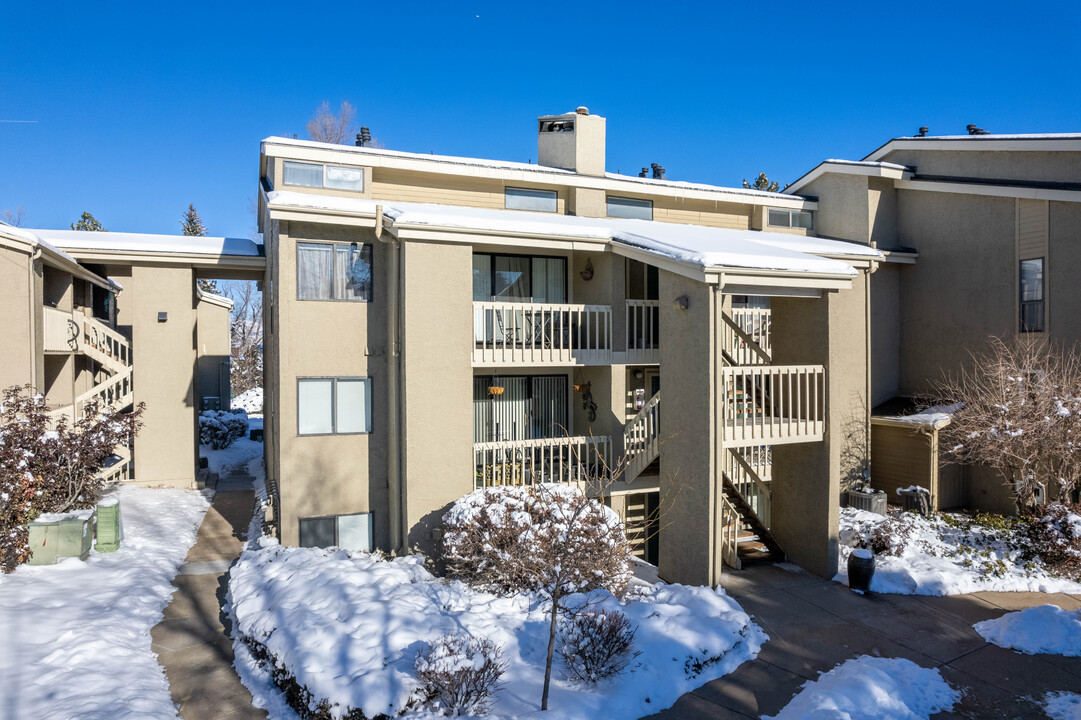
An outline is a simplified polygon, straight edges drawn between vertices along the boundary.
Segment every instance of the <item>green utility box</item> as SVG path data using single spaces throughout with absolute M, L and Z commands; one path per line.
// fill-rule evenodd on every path
M 62 558 L 75 557 L 84 560 L 88 557 L 92 541 L 91 518 L 94 512 L 88 509 L 61 514 L 53 513 L 43 515 L 29 524 L 29 546 L 32 554 L 29 561 L 30 565 L 42 565 L 53 564 Z
M 96 541 L 95 545 L 98 552 L 114 552 L 119 548 L 122 538 L 122 526 L 119 497 L 101 502 L 96 509 Z

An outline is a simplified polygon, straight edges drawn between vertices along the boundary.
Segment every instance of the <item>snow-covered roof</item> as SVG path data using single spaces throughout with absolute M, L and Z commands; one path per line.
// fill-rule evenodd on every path
M 33 234 L 65 250 L 76 251 L 81 250 L 124 251 L 147 253 L 257 257 L 261 255 L 261 245 L 249 239 L 239 238 L 183 236 L 114 232 L 95 232 L 64 230 L 34 229 Z
M 423 226 L 515 235 L 539 235 L 594 240 L 643 251 L 703 270 L 740 269 L 808 273 L 850 277 L 858 272 L 848 263 L 835 258 L 841 257 L 864 261 L 883 259 L 881 253 L 867 246 L 843 241 L 770 232 L 709 227 L 642 220 L 569 216 L 559 214 L 417 203 L 387 202 L 286 191 L 272 191 L 266 196 L 270 207 L 320 209 L 371 216 L 382 205 L 383 216 L 397 227 Z
M 921 136 L 905 136 L 892 138 L 867 155 L 864 160 L 877 161 L 896 150 L 953 150 L 968 151 L 993 149 L 984 146 L 991 143 L 994 149 L 1001 149 L 1015 151 L 1063 151 L 1081 152 L 1081 133 L 1029 133 L 1027 134 L 1000 134 Z
M 857 166 L 862 167 L 867 167 L 886 168 L 902 170 L 911 170 L 907 166 L 894 163 L 867 161 L 856 161 L 831 158 L 823 161 L 823 163 Z
M 103 287 L 114 290 L 122 290 L 122 286 L 118 283 L 107 278 L 101 277 L 80 265 L 76 259 L 56 246 L 40 237 L 39 232 L 16 227 L 0 221 L 0 233 L 24 242 L 43 251 L 43 256 L 50 259 L 64 269 Z
M 888 421 L 892 424 L 901 423 L 938 428 L 948 425 L 951 420 L 953 414 L 962 408 L 963 404 L 953 404 L 929 407 L 912 414 L 886 415 L 875 415 L 874 419 Z
M 393 158 L 445 165 L 453 165 L 498 170 L 521 171 L 537 174 L 556 174 L 565 177 L 579 175 L 575 171 L 537 164 L 389 150 L 385 149 L 332 144 L 313 141 L 272 136 L 264 139 L 262 143 L 333 151 L 363 156 Z M 654 188 L 663 187 L 668 188 L 740 195 L 751 197 L 770 198 L 791 202 L 792 195 L 778 192 L 769 192 L 741 187 L 737 188 L 701 183 L 649 178 L 606 172 L 603 176 L 609 180 L 632 183 Z
M 865 160 L 861 161 L 855 161 L 839 159 L 828 159 L 821 162 L 785 188 L 784 192 L 788 194 L 797 194 L 805 187 L 826 173 L 851 174 L 872 177 L 883 177 L 895 179 L 911 177 L 912 169 L 903 165 L 892 163 Z

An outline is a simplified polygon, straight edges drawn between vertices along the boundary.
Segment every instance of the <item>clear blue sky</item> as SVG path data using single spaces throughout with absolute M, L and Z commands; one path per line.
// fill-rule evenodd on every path
M 252 230 L 251 199 L 256 191 L 259 141 L 272 133 L 305 136 L 304 124 L 321 101 L 349 101 L 358 107 L 358 120 L 390 149 L 524 161 L 536 157 L 534 117 L 585 105 L 608 119 L 608 170 L 630 173 L 654 161 L 666 166 L 669 178 L 737 186 L 761 170 L 786 183 L 827 157 L 858 159 L 888 139 L 928 126 L 933 134 L 959 134 L 970 121 L 994 132 L 1081 131 L 1081 3 L 910 2 L 898 3 L 609 3 L 434 2 L 245 4 L 221 0 L 211 3 L 8 3 L 0 52 L 0 121 L 0 135 L 0 210 L 26 207 L 25 227 L 65 227 L 88 209 L 110 230 L 174 233 L 186 204 L 194 203 L 212 234 L 247 236 Z

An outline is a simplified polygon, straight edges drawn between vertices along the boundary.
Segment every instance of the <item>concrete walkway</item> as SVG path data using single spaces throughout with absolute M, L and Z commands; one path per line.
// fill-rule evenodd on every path
M 971 628 L 974 623 L 1028 607 L 1050 603 L 1070 609 L 1081 607 L 1081 595 L 1030 593 L 984 593 L 947 597 L 926 597 L 869 594 L 862 596 L 840 585 L 785 566 L 757 565 L 743 571 L 726 573 L 721 584 L 771 637 L 756 660 L 744 664 L 734 672 L 681 697 L 671 709 L 650 717 L 660 720 L 751 718 L 777 714 L 808 680 L 846 660 L 862 655 L 906 658 L 926 668 L 939 668 L 945 680 L 965 695 L 951 712 L 934 717 L 991 718 L 1046 718 L 1037 702 L 1049 691 L 1081 691 L 1081 659 L 1049 655 L 1026 655 L 988 644 Z
M 251 706 L 251 696 L 234 671 L 232 645 L 227 628 L 228 619 L 221 610 L 227 589 L 228 569 L 240 554 L 252 515 L 254 496 L 250 488 L 252 479 L 243 469 L 237 468 L 220 479 L 212 503 L 198 531 L 197 538 L 173 583 L 178 589 L 164 613 L 164 620 L 152 629 L 151 634 L 159 662 L 165 669 L 175 702 L 183 720 L 229 720 L 266 719 L 266 713 Z

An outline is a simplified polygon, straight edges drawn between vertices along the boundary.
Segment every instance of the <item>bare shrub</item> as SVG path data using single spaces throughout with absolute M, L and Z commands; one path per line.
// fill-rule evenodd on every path
M 901 556 L 913 538 L 915 524 L 918 516 L 908 513 L 888 515 L 884 520 L 870 527 L 860 527 L 861 537 L 855 542 L 855 547 L 867 549 L 878 555 Z
M 415 670 L 429 701 L 434 701 L 448 714 L 456 716 L 463 715 L 483 715 L 487 713 L 492 696 L 499 689 L 499 681 L 506 668 L 501 650 L 490 639 L 451 634 L 439 638 L 418 654 L 415 663 Z
M 1002 472 L 1022 512 L 1034 508 L 1041 488 L 1050 480 L 1057 486 L 1059 499 L 1066 501 L 1081 478 L 1081 445 L 1076 441 L 1081 435 L 1081 357 L 1076 349 L 1041 340 L 1021 338 L 1009 342 L 991 337 L 987 349 L 974 355 L 972 365 L 934 385 L 933 391 L 937 402 L 958 404 L 950 423 L 939 431 L 942 446 L 958 461 L 985 465 Z
M 343 101 L 337 114 L 332 111 L 328 102 L 324 101 L 317 109 L 314 115 L 305 126 L 310 138 L 315 141 L 336 144 L 344 144 L 353 130 L 356 109 L 347 101 Z
M 592 683 L 622 673 L 638 653 L 630 654 L 637 628 L 633 628 L 624 614 L 618 611 L 590 610 L 577 614 L 561 624 L 557 641 L 558 652 L 568 670 L 568 676 L 584 682 Z
M 1051 574 L 1077 581 L 1081 579 L 1081 506 L 1055 503 L 1039 507 L 1034 515 L 1023 520 L 1017 527 L 1017 532 L 1021 539 L 1025 559 L 1038 559 Z

